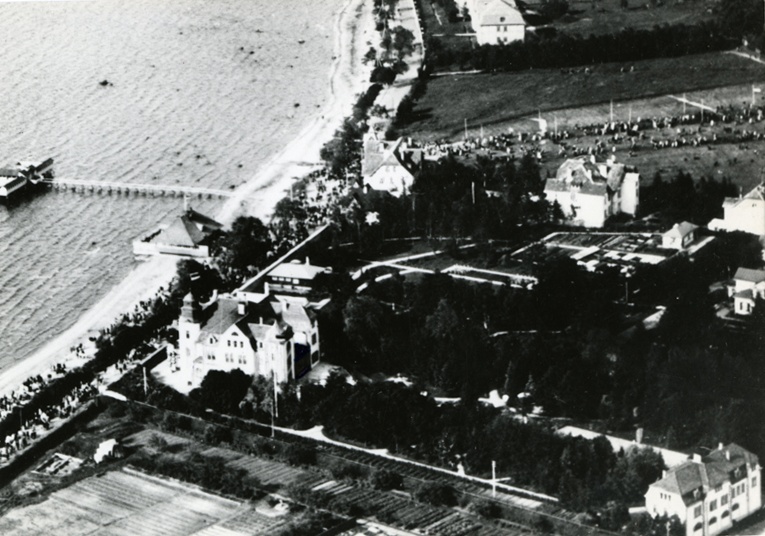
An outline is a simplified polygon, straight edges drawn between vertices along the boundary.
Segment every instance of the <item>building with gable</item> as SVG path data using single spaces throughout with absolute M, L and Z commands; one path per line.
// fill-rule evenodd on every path
M 414 175 L 421 165 L 422 157 L 422 149 L 409 149 L 402 137 L 393 142 L 380 139 L 374 129 L 370 129 L 364 139 L 364 149 L 362 161 L 362 176 L 364 186 L 376 190 L 386 191 L 397 197 L 409 192 L 414 181 Z
M 728 297 L 733 298 L 734 306 L 734 312 L 739 315 L 747 316 L 751 315 L 758 301 L 765 300 L 765 270 L 761 270 L 744 268 L 738 268 L 733 279 L 732 284 L 728 285 Z
M 645 497 L 647 512 L 653 516 L 666 515 L 670 517 L 676 514 L 685 527 L 687 536 L 713 536 L 731 527 L 734 523 L 759 510 L 761 506 L 761 487 L 760 468 L 757 456 L 732 442 L 726 446 L 721 444 L 706 457 L 695 455 L 692 459 L 665 472 L 662 479 L 650 485 Z
M 189 293 L 185 298 L 178 323 L 178 366 L 188 386 L 197 387 L 210 370 L 231 371 L 238 369 L 251 376 L 274 377 L 279 383 L 297 380 L 319 362 L 320 354 L 318 325 L 315 314 L 311 307 L 300 302 L 287 299 L 267 299 L 257 303 L 252 303 L 230 297 L 217 297 L 208 304 L 202 305 Z
M 740 231 L 760 236 L 765 236 L 765 184 L 760 184 L 745 195 L 735 198 L 726 198 L 723 203 L 724 218 L 711 220 L 708 226 L 711 230 L 728 231 Z
M 490 44 L 505 44 L 517 41 L 524 41 L 526 24 L 514 0 L 467 0 L 466 4 L 472 20 L 472 26 L 476 33 L 476 38 L 479 45 Z
M 544 192 L 549 201 L 558 203 L 563 213 L 573 224 L 593 228 L 601 228 L 609 217 L 618 214 L 635 215 L 639 208 L 639 174 L 618 163 L 611 159 L 603 163 L 596 163 L 594 157 L 567 159 L 559 168 L 554 179 L 547 179 Z
M 683 222 L 676 224 L 669 230 L 661 235 L 661 244 L 664 249 L 674 249 L 680 251 L 682 251 L 690 246 L 694 242 L 698 226 L 688 222 Z
M 194 257 L 210 257 L 209 244 L 214 233 L 223 229 L 222 224 L 188 207 L 182 214 L 165 227 L 160 227 L 155 229 L 133 242 L 133 250 L 135 255 L 174 255 Z

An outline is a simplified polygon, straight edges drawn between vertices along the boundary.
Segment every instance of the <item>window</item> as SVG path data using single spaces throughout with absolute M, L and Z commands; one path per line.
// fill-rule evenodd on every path
M 717 502 L 716 500 L 712 500 L 709 504 L 709 509 L 710 511 L 714 511 L 717 507 Z
M 752 477 L 751 483 L 751 487 L 754 488 L 757 486 L 757 480 L 756 476 L 754 477 Z
M 721 519 L 729 516 L 729 512 L 727 510 L 723 512 L 721 516 Z
M 709 521 L 709 525 L 715 524 L 717 522 L 717 518 L 716 517 L 712 517 Z
M 229 340 L 227 340 L 227 346 L 230 347 L 231 347 L 231 341 Z
M 721 497 L 720 501 L 720 505 L 723 506 L 727 504 L 728 502 L 728 497 L 729 496 L 725 495 Z
M 702 507 L 701 505 L 694 507 L 694 517 L 700 517 L 702 513 Z
M 702 526 L 702 523 L 697 523 L 694 527 L 693 531 L 697 531 L 701 530 Z
M 715 492 L 719 493 L 722 489 L 722 485 L 720 484 L 715 487 Z

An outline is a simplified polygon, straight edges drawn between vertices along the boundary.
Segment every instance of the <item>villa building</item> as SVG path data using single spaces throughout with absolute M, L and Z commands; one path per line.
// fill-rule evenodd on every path
M 737 198 L 726 198 L 723 203 L 724 219 L 713 219 L 708 226 L 711 230 L 730 231 L 740 231 L 765 237 L 765 184 L 760 184 L 745 195 Z
M 414 174 L 419 169 L 422 158 L 422 149 L 409 149 L 402 137 L 394 142 L 379 139 L 373 128 L 364 138 L 364 149 L 362 163 L 362 174 L 364 187 L 386 191 L 397 198 L 410 191 L 414 180 Z
M 473 28 L 476 34 L 476 38 L 479 45 L 490 44 L 505 44 L 517 41 L 525 41 L 525 22 L 514 0 L 467 0 L 466 5 L 470 14 Z
M 178 345 L 178 366 L 187 384 L 196 388 L 210 370 L 232 371 L 239 368 L 247 375 L 273 377 L 279 383 L 297 380 L 320 361 L 319 331 L 315 313 L 311 306 L 300 301 L 286 298 L 274 299 L 265 299 L 258 303 L 254 303 L 230 297 L 217 297 L 207 304 L 201 304 L 189 293 L 185 298 L 178 323 L 179 340 Z
M 761 487 L 760 468 L 757 456 L 735 444 L 720 445 L 706 457 L 695 455 L 693 459 L 667 471 L 662 479 L 650 485 L 645 497 L 647 512 L 653 516 L 666 515 L 670 517 L 676 515 L 685 526 L 686 536 L 714 536 L 730 528 L 733 524 L 759 510 L 761 506 Z
M 739 268 L 735 273 L 732 284 L 728 286 L 728 296 L 733 298 L 734 306 L 734 312 L 739 315 L 746 316 L 751 315 L 758 301 L 765 300 L 765 270 L 760 270 L 744 268 Z
M 639 173 L 630 170 L 623 164 L 617 164 L 611 159 L 604 163 L 597 164 L 593 157 L 589 158 L 581 157 L 567 160 L 560 166 L 554 179 L 547 180 L 544 192 L 549 202 L 557 202 L 565 216 L 570 219 L 572 224 L 592 228 L 601 228 L 609 217 L 618 214 L 636 215 L 639 207 Z

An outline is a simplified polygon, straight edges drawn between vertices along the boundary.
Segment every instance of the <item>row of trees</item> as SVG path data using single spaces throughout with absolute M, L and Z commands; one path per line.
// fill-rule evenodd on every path
M 624 62 L 666 57 L 673 57 L 722 50 L 732 47 L 736 42 L 714 22 L 703 22 L 693 26 L 685 25 L 658 26 L 649 30 L 624 29 L 618 33 L 585 37 L 563 34 L 557 34 L 548 38 L 531 37 L 525 41 L 499 45 L 485 45 L 475 48 L 461 48 L 445 46 L 437 37 L 429 37 L 428 43 L 429 62 L 438 68 L 474 69 L 496 71 L 519 71 L 531 68 L 560 68 L 611 62 Z
M 641 202 L 641 211 L 648 214 L 656 212 L 660 212 L 676 221 L 690 221 L 699 224 L 704 224 L 714 217 L 721 216 L 721 207 L 725 197 L 737 197 L 738 189 L 728 178 L 724 178 L 720 181 L 703 177 L 698 181 L 694 181 L 690 174 L 680 170 L 674 179 L 667 181 L 658 171 L 650 185 L 642 186 L 640 194 Z

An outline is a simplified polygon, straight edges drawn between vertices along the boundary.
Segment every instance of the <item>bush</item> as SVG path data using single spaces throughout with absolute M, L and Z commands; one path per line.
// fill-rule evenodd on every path
M 333 477 L 338 480 L 362 480 L 367 474 L 367 469 L 359 464 L 338 460 L 330 464 L 329 470 Z
M 426 481 L 419 486 L 414 495 L 417 500 L 423 502 L 436 506 L 447 506 L 452 507 L 457 504 L 457 492 L 451 485 L 430 481 Z
M 403 489 L 403 477 L 398 473 L 383 469 L 376 469 L 372 474 L 370 478 L 370 484 L 376 489 L 385 491 L 395 489 Z
M 284 458 L 289 464 L 294 466 L 311 465 L 316 463 L 316 451 L 314 447 L 298 444 L 289 444 L 284 452 Z
M 472 504 L 472 508 L 475 513 L 486 518 L 492 519 L 499 518 L 502 512 L 501 507 L 495 502 L 488 499 L 480 499 Z
M 223 443 L 231 443 L 233 438 L 232 431 L 228 428 L 211 424 L 206 427 L 203 436 L 203 441 L 208 444 L 217 445 Z

